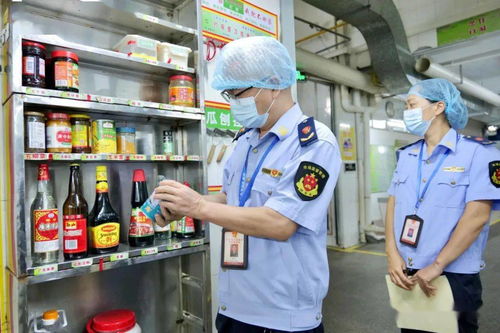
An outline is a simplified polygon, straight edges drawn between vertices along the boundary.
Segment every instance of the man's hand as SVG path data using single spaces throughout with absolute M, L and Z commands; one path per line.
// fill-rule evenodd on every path
M 405 273 L 406 265 L 404 261 L 401 256 L 397 253 L 392 253 L 387 255 L 388 261 L 388 272 L 392 282 L 399 287 L 406 290 L 411 290 L 415 284 L 415 282 L 408 278 Z
M 412 281 L 417 282 L 424 293 L 428 297 L 434 296 L 436 294 L 437 288 L 432 285 L 431 282 L 438 277 L 443 273 L 443 268 L 436 263 L 432 263 L 432 264 L 420 270 L 412 277 Z
M 165 204 L 161 201 L 160 206 L 162 215 L 158 214 L 155 216 L 156 224 L 163 228 L 168 224 L 174 221 L 180 220 L 183 216 L 177 215 L 175 215 L 171 214 L 163 205 Z
M 170 180 L 166 180 L 161 182 L 159 187 L 156 188 L 154 198 L 162 201 L 160 206 L 167 209 L 170 213 L 170 218 L 175 218 L 185 216 L 189 216 L 194 218 L 201 219 L 200 215 L 201 207 L 204 202 L 203 196 L 187 186 L 176 181 Z

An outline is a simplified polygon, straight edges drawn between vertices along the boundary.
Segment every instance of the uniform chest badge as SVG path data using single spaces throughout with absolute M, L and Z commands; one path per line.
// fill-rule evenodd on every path
M 491 183 L 497 188 L 500 188 L 500 161 L 493 161 L 489 163 L 489 175 Z
M 300 164 L 295 176 L 294 181 L 295 185 L 294 187 L 298 196 L 304 201 L 311 201 L 320 196 L 328 180 L 329 176 L 328 172 L 324 168 L 314 163 L 305 161 Z
M 448 172 L 458 172 L 462 173 L 465 172 L 465 168 L 464 167 L 452 166 L 450 167 L 445 167 L 444 166 L 443 171 Z
M 274 178 L 278 178 L 282 176 L 282 172 L 281 171 L 276 169 L 262 168 L 261 172 L 262 171 L 265 174 L 267 174 Z

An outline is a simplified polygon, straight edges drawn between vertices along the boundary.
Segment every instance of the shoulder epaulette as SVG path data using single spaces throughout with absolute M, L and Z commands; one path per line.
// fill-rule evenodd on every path
M 314 119 L 313 117 L 309 117 L 301 122 L 298 126 L 298 136 L 300 144 L 303 147 L 307 146 L 317 141 L 318 139 L 315 126 Z
M 252 129 L 250 128 L 246 128 L 242 127 L 237 133 L 233 139 L 233 141 L 231 142 L 233 142 L 237 141 L 240 137 Z
M 464 139 L 484 145 L 490 145 L 495 144 L 495 142 L 481 137 L 471 136 L 464 136 Z
M 399 156 L 401 152 L 407 148 L 416 144 L 423 141 L 425 139 L 421 139 L 417 141 L 412 143 L 399 148 L 396 152 L 396 159 L 399 160 Z

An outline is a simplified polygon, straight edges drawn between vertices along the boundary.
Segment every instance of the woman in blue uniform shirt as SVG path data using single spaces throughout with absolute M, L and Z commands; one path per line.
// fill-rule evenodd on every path
M 460 332 L 477 332 L 478 326 L 477 311 L 482 304 L 482 289 L 479 273 L 484 267 L 482 256 L 488 236 L 491 209 L 500 209 L 500 152 L 492 143 L 478 138 L 466 137 L 456 132 L 466 127 L 468 112 L 456 87 L 445 79 L 432 79 L 419 82 L 410 89 L 407 99 L 407 110 L 403 113 L 407 130 L 423 139 L 398 150 L 398 162 L 389 191 L 389 197 L 386 221 L 386 249 L 388 260 L 388 272 L 393 283 L 407 291 L 418 285 L 429 298 L 437 292 L 431 281 L 444 274 L 448 278 L 454 298 Z M 401 332 L 419 332 L 404 329 Z

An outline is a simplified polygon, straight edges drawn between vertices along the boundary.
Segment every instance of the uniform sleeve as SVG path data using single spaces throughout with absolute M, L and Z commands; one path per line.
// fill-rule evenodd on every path
M 466 203 L 478 200 L 493 200 L 493 210 L 500 210 L 500 151 L 495 147 L 488 147 L 480 146 L 475 151 L 472 164 L 470 168 L 470 172 L 469 176 L 470 182 L 466 195 Z
M 390 196 L 394 196 L 395 194 L 395 185 L 396 181 L 395 180 L 397 176 L 397 168 L 396 168 L 393 173 L 393 176 L 391 180 L 391 183 L 387 192 Z
M 295 154 L 294 158 L 285 165 L 282 175 L 271 197 L 266 201 L 265 206 L 274 210 L 303 227 L 316 233 L 320 230 L 328 209 L 339 173 L 341 161 L 337 145 L 327 141 L 319 141 L 309 146 L 299 148 L 299 153 Z

